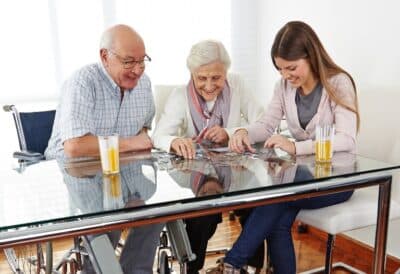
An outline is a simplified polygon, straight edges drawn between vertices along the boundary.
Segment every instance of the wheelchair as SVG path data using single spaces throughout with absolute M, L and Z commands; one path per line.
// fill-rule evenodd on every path
M 53 266 L 53 249 L 52 242 L 39 243 L 24 249 L 29 250 L 28 254 L 21 254 L 20 249 L 8 248 L 4 249 L 5 256 L 13 273 L 23 274 L 26 273 L 47 274 L 60 273 L 64 274 L 69 273 L 76 273 L 83 268 L 83 256 L 91 257 L 91 253 L 89 241 L 84 237 L 75 237 L 73 247 L 65 254 L 57 265 Z M 26 167 L 40 162 L 45 160 L 44 152 L 50 138 L 55 117 L 55 110 L 31 112 L 19 112 L 14 105 L 4 105 L 3 110 L 12 114 L 16 129 L 20 150 L 13 153 L 13 157 L 18 160 L 18 166 L 15 171 L 22 173 Z M 195 259 L 197 257 L 192 252 L 184 224 L 182 220 L 168 222 L 160 237 L 160 247 L 157 255 L 158 269 L 159 273 L 172 273 L 172 261 L 177 260 L 180 266 L 180 273 L 186 273 L 186 263 Z
M 46 148 L 51 135 L 56 111 L 54 110 L 31 112 L 19 112 L 14 105 L 3 105 L 3 111 L 12 113 L 16 129 L 20 150 L 13 153 L 13 157 L 18 160 L 17 172 L 22 173 L 27 166 L 46 160 L 44 154 Z M 62 259 L 58 265 L 53 266 L 53 249 L 52 242 L 38 243 L 32 248 L 32 246 L 20 248 L 17 250 L 13 248 L 8 248 L 4 249 L 5 256 L 13 273 L 23 274 L 24 273 L 43 273 L 47 274 L 58 273 L 67 273 L 68 265 L 70 269 L 70 273 L 75 273 L 82 268 L 82 255 L 86 255 L 81 246 L 81 239 L 75 237 L 74 245 Z
M 163 274 L 168 274 L 173 273 L 173 262 L 174 260 L 178 261 L 180 268 L 180 273 L 185 274 L 187 271 L 187 263 L 196 259 L 196 255 L 192 252 L 187 234 L 184 223 L 182 219 L 177 219 L 179 220 L 171 221 L 166 223 L 166 228 L 162 232 L 160 236 L 160 244 L 158 249 L 157 260 L 158 265 L 157 269 L 158 273 Z

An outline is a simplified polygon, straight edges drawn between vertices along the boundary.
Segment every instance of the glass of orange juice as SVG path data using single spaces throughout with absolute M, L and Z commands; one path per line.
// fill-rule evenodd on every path
M 330 163 L 332 159 L 333 151 L 333 144 L 334 132 L 335 130 L 334 125 L 317 125 L 315 135 L 316 133 L 315 142 L 315 159 L 317 163 Z
M 118 141 L 120 136 L 116 133 L 108 136 L 98 136 L 100 155 L 103 174 L 112 174 L 119 173 L 119 145 Z
M 314 170 L 314 174 L 315 178 L 323 178 L 328 177 L 332 175 L 332 166 L 330 162 L 326 163 L 316 163 Z
M 120 175 L 121 174 L 118 173 L 114 174 L 108 174 L 103 176 L 103 205 L 104 209 L 115 209 L 122 208 L 124 205 L 122 194 L 121 183 Z

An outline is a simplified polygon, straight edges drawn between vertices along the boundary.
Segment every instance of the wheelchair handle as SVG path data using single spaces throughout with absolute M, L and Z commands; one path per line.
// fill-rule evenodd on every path
M 13 111 L 14 107 L 14 105 L 4 105 L 3 108 L 4 111 L 7 112 Z

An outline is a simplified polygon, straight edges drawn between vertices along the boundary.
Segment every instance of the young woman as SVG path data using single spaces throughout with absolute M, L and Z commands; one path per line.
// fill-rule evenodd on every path
M 229 142 L 230 149 L 237 152 L 252 151 L 251 143 L 265 141 L 264 147 L 276 147 L 294 155 L 311 154 L 315 152 L 315 127 L 319 124 L 335 124 L 336 130 L 333 147 L 334 151 L 342 151 L 355 152 L 356 146 L 356 135 L 360 120 L 359 116 L 355 83 L 350 74 L 334 63 L 324 48 L 318 37 L 311 27 L 303 22 L 295 21 L 286 24 L 276 35 L 271 51 L 272 62 L 282 76 L 276 85 L 273 97 L 262 119 L 245 128 L 237 130 Z M 251 213 L 239 238 L 224 259 L 224 273 L 240 273 L 240 269 L 264 239 L 268 242 L 271 260 L 274 268 L 274 273 L 290 274 L 296 272 L 296 263 L 291 234 L 291 227 L 299 211 L 304 208 L 311 209 L 324 207 L 347 201 L 351 196 L 353 191 L 325 196 L 257 207 Z M 285 115 L 289 131 L 295 140 L 291 141 L 287 137 L 272 134 Z

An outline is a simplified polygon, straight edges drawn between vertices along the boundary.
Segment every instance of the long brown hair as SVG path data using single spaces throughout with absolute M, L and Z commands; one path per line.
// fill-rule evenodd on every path
M 278 69 L 274 58 L 279 57 L 289 61 L 292 61 L 300 59 L 307 59 L 314 75 L 320 81 L 327 91 L 329 98 L 339 105 L 355 113 L 357 118 L 357 129 L 359 129 L 360 121 L 360 117 L 358 107 L 358 101 L 356 87 L 354 80 L 350 74 L 336 64 L 327 53 L 317 35 L 311 27 L 305 23 L 300 21 L 291 21 L 286 24 L 280 29 L 275 38 L 271 51 L 271 56 L 274 66 Z M 328 80 L 333 76 L 344 72 L 350 79 L 354 88 L 355 94 L 355 104 L 354 106 L 346 104 L 338 95 Z

